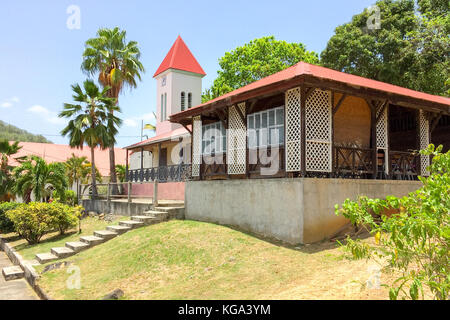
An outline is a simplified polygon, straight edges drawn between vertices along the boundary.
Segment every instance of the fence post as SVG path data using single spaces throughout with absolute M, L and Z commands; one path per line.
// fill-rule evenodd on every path
M 127 187 L 128 191 L 127 189 L 128 193 L 128 203 L 131 203 L 131 193 L 132 185 L 131 181 L 128 181 L 128 189 Z
M 154 189 L 153 199 L 152 204 L 153 202 L 153 206 L 155 209 L 158 205 L 158 177 L 155 177 L 153 185 Z
M 110 182 L 108 182 L 107 189 L 107 201 L 108 213 L 111 213 L 111 205 L 110 190 L 111 186 Z

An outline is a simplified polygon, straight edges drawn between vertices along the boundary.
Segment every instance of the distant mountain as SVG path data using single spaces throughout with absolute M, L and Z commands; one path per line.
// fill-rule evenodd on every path
M 31 142 L 49 143 L 53 143 L 45 138 L 44 136 L 40 135 L 36 135 L 28 132 L 15 126 L 6 123 L 0 120 L 0 139 L 6 139 L 10 141 Z

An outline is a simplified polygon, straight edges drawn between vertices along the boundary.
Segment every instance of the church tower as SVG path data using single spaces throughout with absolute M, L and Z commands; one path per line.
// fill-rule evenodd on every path
M 159 67 L 153 76 L 157 82 L 157 109 L 156 113 L 157 117 L 156 134 L 157 136 L 174 130 L 182 126 L 168 121 L 171 114 L 186 110 L 197 105 L 201 104 L 202 83 L 202 79 L 206 74 L 189 49 L 181 37 L 179 35 L 175 42 Z

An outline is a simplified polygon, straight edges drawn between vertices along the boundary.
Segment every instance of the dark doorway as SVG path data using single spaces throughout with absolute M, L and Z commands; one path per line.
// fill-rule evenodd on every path
M 439 119 L 439 121 L 431 134 L 431 142 L 437 146 L 442 144 L 443 146 L 443 152 L 447 152 L 450 148 L 450 116 L 444 115 Z
M 164 167 L 167 166 L 167 148 L 165 148 L 160 150 L 159 161 L 159 165 L 160 167 Z
M 390 150 L 399 151 L 409 152 L 417 149 L 417 111 L 415 110 L 402 107 L 394 105 L 391 105 L 389 109 L 389 138 Z

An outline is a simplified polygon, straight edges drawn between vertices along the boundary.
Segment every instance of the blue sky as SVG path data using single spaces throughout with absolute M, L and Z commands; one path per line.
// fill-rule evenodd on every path
M 140 43 L 143 63 L 147 71 L 134 91 L 125 90 L 119 99 L 122 110 L 122 119 L 126 120 L 119 133 L 117 146 L 121 147 L 140 141 L 140 118 L 148 119 L 148 115 L 155 111 L 156 97 L 156 84 L 152 76 L 178 35 L 181 35 L 207 74 L 203 81 L 203 88 L 209 87 L 216 76 L 219 58 L 226 52 L 255 38 L 272 35 L 281 40 L 304 43 L 308 49 L 319 53 L 324 49 L 336 26 L 350 21 L 351 17 L 373 4 L 376 0 L 334 0 L 220 1 L 163 1 L 69 0 L 51 0 L 27 1 L 16 0 L 0 2 L 0 28 L 1 32 L 0 49 L 0 119 L 36 134 L 42 134 L 55 143 L 67 143 L 67 139 L 58 135 L 65 123 L 55 116 L 65 102 L 71 102 L 71 84 L 84 81 L 86 77 L 80 70 L 81 58 L 85 40 L 94 36 L 98 28 L 119 26 L 127 31 L 127 37 Z M 69 15 L 66 11 L 70 5 L 77 5 L 81 11 L 81 28 L 71 30 L 65 25 Z

